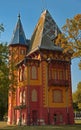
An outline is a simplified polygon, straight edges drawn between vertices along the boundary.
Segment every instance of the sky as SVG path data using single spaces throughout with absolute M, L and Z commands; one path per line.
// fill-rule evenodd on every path
M 12 34 L 17 22 L 18 18 L 18 16 L 19 12 L 21 16 L 21 20 L 25 34 L 27 39 L 30 39 L 35 27 L 42 12 L 43 11 L 46 9 L 49 11 L 52 17 L 55 21 L 60 29 L 62 28 L 62 27 L 65 23 L 67 18 L 73 18 L 76 14 L 80 14 L 81 12 L 81 0 L 0 0 L 0 24 L 3 23 L 4 25 L 5 30 L 4 33 L 0 34 L 0 42 L 7 42 L 9 43 L 12 37 Z M 71 67 L 72 85 L 72 91 L 75 92 L 77 88 L 77 84 L 81 81 L 81 71 L 79 69 L 78 64 L 80 60 L 78 59 L 73 59 L 72 62 Z

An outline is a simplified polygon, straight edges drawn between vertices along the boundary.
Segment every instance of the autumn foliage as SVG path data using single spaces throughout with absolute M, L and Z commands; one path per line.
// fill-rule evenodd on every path
M 73 17 L 75 18 L 69 19 L 66 20 L 66 24 L 62 27 L 62 33 L 58 35 L 57 39 L 56 40 L 56 45 L 60 45 L 64 50 L 65 54 L 67 52 L 71 52 L 72 54 L 72 58 L 79 57 L 80 59 L 81 55 L 81 14 L 79 14 L 75 16 Z

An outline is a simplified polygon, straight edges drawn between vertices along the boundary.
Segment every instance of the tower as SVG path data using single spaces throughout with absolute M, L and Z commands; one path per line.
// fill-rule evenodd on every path
M 13 59 L 15 62 L 16 63 L 17 63 L 24 58 L 27 52 L 27 46 L 28 46 L 24 31 L 23 32 L 22 22 L 21 24 L 20 14 L 19 14 L 17 23 L 15 28 L 13 34 L 11 41 L 9 45 L 10 59 L 11 57 L 10 61 L 13 57 Z
M 13 34 L 11 41 L 9 45 L 9 57 L 10 69 L 10 73 L 14 74 L 14 77 L 17 81 L 17 75 L 18 75 L 16 70 L 14 70 L 16 64 L 22 60 L 26 55 L 28 47 L 28 40 L 26 40 L 25 34 L 23 30 L 23 28 L 20 17 L 20 13 L 18 16 L 18 20 L 15 28 Z M 9 92 L 9 97 L 8 112 L 8 121 L 9 125 L 11 123 L 13 123 L 13 117 L 14 119 L 12 112 L 13 114 L 13 108 L 16 103 L 16 90 L 14 93 L 11 89 Z M 14 87 L 12 88 L 16 87 L 13 82 L 15 81 L 13 81 L 11 85 L 12 86 Z M 10 77 L 11 79 L 11 76 Z

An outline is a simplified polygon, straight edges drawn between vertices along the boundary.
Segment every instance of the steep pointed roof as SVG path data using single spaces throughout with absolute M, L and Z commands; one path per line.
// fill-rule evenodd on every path
M 37 24 L 34 31 L 32 36 L 31 38 L 31 42 L 29 50 L 29 54 L 40 48 L 40 49 L 44 49 L 42 48 L 52 50 L 57 50 L 61 49 L 61 48 L 54 45 L 53 40 L 57 37 L 58 33 L 62 33 L 61 32 L 57 25 L 53 19 L 48 11 L 49 10 L 45 10 L 41 15 Z
M 25 34 L 23 30 L 23 28 L 20 17 L 20 14 L 19 14 L 17 23 L 14 31 L 13 34 L 10 44 L 11 45 L 17 45 L 15 44 L 23 45 L 27 45 L 26 40 Z

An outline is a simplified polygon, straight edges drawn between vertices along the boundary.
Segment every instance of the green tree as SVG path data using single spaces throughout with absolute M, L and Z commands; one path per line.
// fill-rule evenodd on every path
M 74 104 L 77 104 L 78 108 L 81 109 L 81 82 L 79 82 L 77 86 L 77 90 L 73 93 L 73 100 Z
M 8 107 L 8 92 L 11 91 L 12 91 L 13 94 L 15 94 L 15 91 L 16 87 L 14 86 L 17 86 L 17 81 L 16 68 L 13 62 L 13 60 L 9 65 L 9 51 L 8 47 L 9 48 L 7 44 L 0 44 L 0 106 L 1 120 L 2 120 L 5 113 L 7 113 Z
M 56 40 L 56 45 L 57 45 L 61 46 L 64 50 L 64 53 L 70 52 L 72 54 L 72 58 L 77 58 L 75 57 L 80 58 L 81 58 L 81 14 L 77 14 L 77 15 L 72 18 L 73 19 L 68 19 L 67 18 L 66 23 L 62 28 L 62 33 L 58 35 L 57 39 Z M 81 61 L 79 64 L 79 68 L 81 69 Z
M 17 84 L 17 79 L 16 81 L 17 76 L 15 75 L 14 71 L 16 71 L 16 68 L 12 60 L 11 65 L 9 63 L 9 48 L 7 43 L 0 43 L 0 120 L 2 120 L 5 113 L 7 113 L 8 101 L 8 94 L 9 90 L 13 92 L 15 92 L 15 90 L 14 86 L 18 85 Z M 2 23 L 0 26 L 0 34 L 3 30 L 4 32 L 4 28 Z
M 9 80 L 9 74 L 8 59 L 8 48 L 7 44 L 4 44 L 0 43 L 0 115 L 1 119 L 2 119 L 5 112 L 7 112 L 7 108 L 8 96 Z

